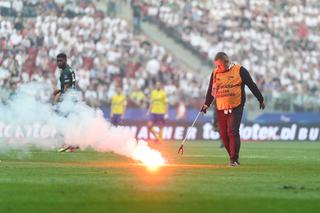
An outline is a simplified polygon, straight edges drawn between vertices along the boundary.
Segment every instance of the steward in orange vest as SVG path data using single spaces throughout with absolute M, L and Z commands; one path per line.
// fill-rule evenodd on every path
M 246 84 L 259 102 L 261 110 L 265 108 L 264 99 L 256 84 L 253 81 L 249 73 L 245 68 L 238 64 L 231 64 L 229 58 L 224 52 L 219 52 L 215 57 L 214 61 L 216 68 L 211 75 L 205 102 L 201 110 L 204 114 L 215 98 L 216 100 L 216 110 L 220 136 L 229 155 L 230 159 L 229 166 L 239 166 L 240 137 L 239 130 L 245 102 L 245 92 L 244 87 Z
M 216 98 L 216 105 L 218 110 L 221 110 L 232 109 L 240 105 L 241 103 L 241 90 L 242 80 L 240 74 L 240 70 L 241 66 L 237 64 L 235 64 L 231 66 L 227 72 L 219 72 L 216 68 L 213 73 L 212 85 L 216 85 L 212 87 L 212 93 L 211 91 L 212 96 Z
M 261 93 L 252 79 L 248 71 L 243 67 L 238 64 L 231 64 L 225 72 L 219 72 L 217 68 L 216 68 L 211 75 L 210 82 L 207 93 L 206 98 L 205 104 L 209 107 L 215 97 L 217 103 L 216 104 L 218 110 L 223 110 L 232 109 L 240 105 L 244 106 L 246 100 L 244 86 L 247 85 L 251 91 L 255 96 L 260 103 L 264 103 L 264 99 Z

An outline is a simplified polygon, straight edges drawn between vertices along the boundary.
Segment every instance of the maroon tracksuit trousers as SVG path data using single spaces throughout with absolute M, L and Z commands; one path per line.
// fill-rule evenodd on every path
M 220 136 L 225 147 L 229 155 L 230 159 L 231 162 L 238 161 L 239 157 L 240 145 L 240 137 L 239 130 L 242 116 L 243 112 L 243 106 L 238 106 L 240 107 L 233 108 L 231 114 L 228 110 L 227 115 L 224 110 L 216 110 Z

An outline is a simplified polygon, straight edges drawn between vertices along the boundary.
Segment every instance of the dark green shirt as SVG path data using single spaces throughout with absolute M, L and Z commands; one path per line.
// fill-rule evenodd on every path
M 76 80 L 75 77 L 75 73 L 73 69 L 68 65 L 63 69 L 61 70 L 60 77 L 59 76 L 61 92 L 64 93 L 65 91 L 65 85 L 68 88 L 75 88 L 75 84 Z

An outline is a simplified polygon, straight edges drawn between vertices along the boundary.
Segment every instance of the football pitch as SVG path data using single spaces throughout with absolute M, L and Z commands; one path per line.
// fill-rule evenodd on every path
M 228 161 L 225 150 L 220 148 L 216 142 L 201 142 L 188 142 L 185 146 L 185 153 L 183 157 L 176 155 L 180 143 L 165 142 L 153 147 L 160 150 L 167 161 L 166 165 L 155 171 L 150 171 L 138 162 L 112 153 L 98 153 L 90 150 L 71 153 L 59 153 L 52 151 L 43 151 L 35 149 L 20 151 L 0 152 L 0 213 L 23 212 L 139 212 L 241 212 L 319 212 L 320 206 L 320 142 L 254 142 L 242 143 L 240 161 L 242 166 L 236 167 L 227 167 Z

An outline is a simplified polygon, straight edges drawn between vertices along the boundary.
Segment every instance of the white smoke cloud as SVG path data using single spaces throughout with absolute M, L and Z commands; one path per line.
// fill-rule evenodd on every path
M 121 128 L 112 128 L 109 122 L 104 119 L 102 111 L 91 108 L 82 101 L 79 93 L 75 91 L 71 91 L 65 94 L 62 101 L 54 105 L 49 102 L 42 93 L 46 90 L 46 85 L 35 83 L 29 83 L 20 86 L 15 94 L 8 100 L 3 103 L 0 102 L 0 149 L 2 152 L 14 149 L 25 150 L 33 146 L 46 150 L 55 150 L 60 146 L 64 144 L 79 146 L 81 150 L 91 148 L 99 152 L 112 152 L 132 158 L 136 160 L 146 161 L 145 156 L 153 156 L 161 158 L 161 154 L 156 151 L 149 148 L 147 143 L 143 141 L 136 141 L 133 134 L 128 130 Z M 142 149 L 144 153 L 140 153 Z

